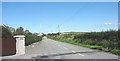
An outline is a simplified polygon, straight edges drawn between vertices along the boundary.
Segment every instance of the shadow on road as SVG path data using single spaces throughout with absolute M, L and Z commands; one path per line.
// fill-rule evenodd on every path
M 33 57 L 31 58 L 39 59 L 44 58 L 48 58 L 57 56 L 68 55 L 73 54 L 86 53 L 96 53 L 100 51 L 89 51 L 87 52 L 73 52 L 67 53 L 55 54 L 44 55 L 42 56 Z

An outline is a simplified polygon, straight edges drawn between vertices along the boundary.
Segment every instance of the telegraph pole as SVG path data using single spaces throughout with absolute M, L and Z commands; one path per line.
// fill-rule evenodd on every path
M 60 34 L 60 26 L 58 24 L 58 31 Z

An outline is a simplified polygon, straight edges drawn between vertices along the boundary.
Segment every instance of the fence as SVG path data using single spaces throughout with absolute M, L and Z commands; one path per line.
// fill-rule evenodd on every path
M 2 53 L 0 56 L 5 56 L 12 55 L 16 54 L 16 42 L 15 38 L 5 38 L 7 39 L 2 39 L 2 41 L 0 41 L 0 44 L 2 44 L 2 48 L 1 47 L 0 50 L 2 49 Z

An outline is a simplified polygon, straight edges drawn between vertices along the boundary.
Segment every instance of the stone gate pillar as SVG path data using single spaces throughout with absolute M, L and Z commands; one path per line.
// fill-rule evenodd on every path
M 16 38 L 16 55 L 20 55 L 25 54 L 25 36 L 23 35 L 15 35 L 14 38 Z

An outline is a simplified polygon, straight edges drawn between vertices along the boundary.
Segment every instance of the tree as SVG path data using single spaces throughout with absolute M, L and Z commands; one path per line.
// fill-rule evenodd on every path
M 29 31 L 29 30 L 25 30 L 25 34 L 31 33 Z
M 19 35 L 23 35 L 24 34 L 24 30 L 23 27 L 19 27 L 18 29 L 17 27 L 15 34 Z
M 11 27 L 9 27 L 9 28 L 12 33 L 13 36 L 15 33 L 15 28 Z
M 33 35 L 38 36 L 39 33 L 33 33 Z
M 1 37 L 4 38 L 12 38 L 12 36 L 13 36 L 11 31 L 10 30 L 8 26 L 4 25 L 2 26 L 0 26 L 0 28 L 1 32 L 0 32 L 1 34 L 2 33 Z
M 46 34 L 42 33 L 42 37 L 46 36 Z

